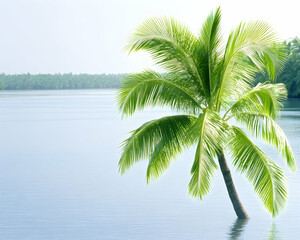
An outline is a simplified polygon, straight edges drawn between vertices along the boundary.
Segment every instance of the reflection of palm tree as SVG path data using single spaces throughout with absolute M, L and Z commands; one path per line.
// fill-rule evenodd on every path
M 270 228 L 269 233 L 269 240 L 278 240 L 282 239 L 281 236 L 281 235 L 277 228 L 276 229 L 276 224 L 273 222 Z
M 236 219 L 234 223 L 230 229 L 230 232 L 228 234 L 228 239 L 232 240 L 236 240 L 239 239 L 240 236 L 244 230 L 245 227 L 248 221 L 248 219 Z
M 240 201 L 224 153 L 232 156 L 233 164 L 239 172 L 244 173 L 253 186 L 265 208 L 274 216 L 284 207 L 287 195 L 284 175 L 282 169 L 251 141 L 242 128 L 232 125 L 228 120 L 233 118 L 240 124 L 245 125 L 252 134 L 275 146 L 280 152 L 290 168 L 295 169 L 295 163 L 292 152 L 284 133 L 275 121 L 281 102 L 288 96 L 284 84 L 259 84 L 253 88 L 256 73 L 268 71 L 271 78 L 275 78 L 279 69 L 283 66 L 284 55 L 280 44 L 277 44 L 276 36 L 269 25 L 260 21 L 240 24 L 229 36 L 227 43 L 222 43 L 220 24 L 221 12 L 219 8 L 206 19 L 198 36 L 194 35 L 189 29 L 172 18 L 151 18 L 138 27 L 128 46 L 129 52 L 144 50 L 150 53 L 158 65 L 169 71 L 163 74 L 150 70 L 127 76 L 118 94 L 118 103 L 120 111 L 126 116 L 150 106 L 167 106 L 183 115 L 174 115 L 147 122 L 132 132 L 131 136 L 123 142 L 119 169 L 122 174 L 135 163 L 143 159 L 149 159 L 147 174 L 147 181 L 157 178 L 169 167 L 172 161 L 185 149 L 193 145 L 197 145 L 194 163 L 191 170 L 192 177 L 189 186 L 189 193 L 193 196 L 201 199 L 209 193 L 212 178 L 217 168 L 216 160 L 218 160 L 232 204 L 239 218 L 249 218 Z

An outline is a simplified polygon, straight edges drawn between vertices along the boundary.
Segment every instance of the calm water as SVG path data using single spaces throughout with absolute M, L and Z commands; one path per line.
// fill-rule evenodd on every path
M 121 120 L 114 103 L 114 90 L 78 90 L 76 91 L 0 91 L 0 239 L 73 239 L 258 239 L 300 239 L 300 171 L 293 173 L 287 171 L 289 195 L 287 207 L 281 215 L 274 219 L 263 209 L 250 184 L 241 176 L 237 174 L 233 175 L 241 199 L 251 218 L 248 222 L 237 222 L 219 171 L 214 179 L 211 193 L 202 202 L 188 197 L 187 186 L 190 179 L 189 171 L 193 160 L 193 151 L 185 152 L 159 180 L 147 185 L 145 179 L 146 161 L 136 165 L 122 177 L 118 173 L 119 143 L 127 137 L 127 133 L 145 121 L 168 114 L 162 110 L 149 110 L 137 114 L 131 119 Z M 290 100 L 282 113 L 282 117 L 278 122 L 285 131 L 290 141 L 300 169 L 300 100 Z M 263 149 L 286 170 L 285 165 L 273 148 L 264 145 Z

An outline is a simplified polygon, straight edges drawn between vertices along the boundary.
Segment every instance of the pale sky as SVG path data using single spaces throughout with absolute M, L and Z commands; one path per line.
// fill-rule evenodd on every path
M 262 19 L 268 21 L 276 30 L 283 40 L 300 36 L 300 17 L 299 13 L 300 5 L 300 0 L 251 0 L 245 1 L 239 0 L 112 0 L 0 0 L 0 28 L 1 32 L 0 45 L 0 72 L 11 74 L 20 73 L 124 73 L 133 72 L 152 67 L 151 60 L 145 53 L 138 53 L 129 56 L 122 51 L 131 32 L 145 19 L 152 16 L 162 15 L 173 16 L 185 23 L 196 33 L 210 11 L 220 5 L 222 9 L 222 25 L 225 35 L 241 21 Z

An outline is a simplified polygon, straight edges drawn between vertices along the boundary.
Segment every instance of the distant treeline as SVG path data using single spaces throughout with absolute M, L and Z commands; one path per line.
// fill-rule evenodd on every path
M 83 89 L 106 88 L 119 88 L 121 85 L 121 79 L 127 75 L 125 74 L 74 74 L 70 73 L 68 74 L 38 74 L 34 75 L 30 74 L 24 74 L 12 75 L 0 74 L 0 89 L 7 90 L 20 90 L 55 89 Z M 277 78 L 276 82 L 284 82 L 288 90 L 289 97 L 296 98 L 300 98 L 300 41 L 297 37 L 292 40 L 284 42 L 288 56 L 287 61 L 282 73 Z M 269 81 L 268 76 L 259 74 L 257 77 L 257 82 L 262 82 Z
M 58 89 L 83 89 L 106 88 L 116 88 L 120 87 L 121 83 L 121 79 L 126 75 L 124 74 L 74 74 L 70 73 L 68 74 L 24 74 L 12 75 L 0 74 L 0 89 L 5 90 L 35 90 Z

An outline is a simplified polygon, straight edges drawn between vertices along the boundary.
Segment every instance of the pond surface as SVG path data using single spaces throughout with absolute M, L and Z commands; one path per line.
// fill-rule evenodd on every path
M 60 91 L 0 91 L 0 239 L 26 239 L 30 240 L 45 239 L 206 239 L 300 239 L 300 171 L 293 173 L 286 169 L 285 164 L 274 149 L 266 145 L 261 146 L 285 171 L 288 181 L 289 196 L 286 209 L 274 220 L 263 208 L 249 183 L 241 176 L 233 171 L 233 175 L 239 195 L 251 219 L 245 222 L 237 221 L 219 171 L 214 178 L 211 192 L 203 201 L 195 200 L 188 196 L 187 189 L 194 152 L 190 150 L 177 159 L 160 179 L 147 185 L 145 179 L 146 161 L 142 161 L 121 177 L 118 173 L 119 145 L 128 136 L 128 132 L 146 121 L 169 114 L 162 109 L 145 111 L 137 114 L 132 118 L 122 120 L 115 106 L 115 90 L 62 90 Z M 277 121 L 285 131 L 292 146 L 299 169 L 300 165 L 300 100 L 292 99 L 287 102 L 281 118 Z

